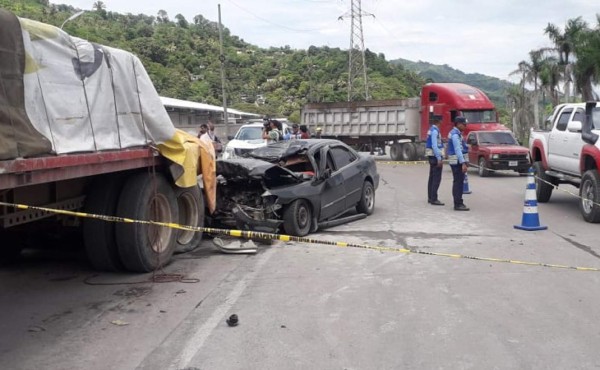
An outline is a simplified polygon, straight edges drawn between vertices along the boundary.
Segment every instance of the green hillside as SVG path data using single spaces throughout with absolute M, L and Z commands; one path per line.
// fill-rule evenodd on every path
M 161 10 L 156 16 L 140 14 L 136 15 L 112 12 L 100 1 L 94 3 L 94 9 L 65 24 L 64 30 L 70 34 L 94 42 L 131 51 L 142 60 L 159 94 L 170 97 L 217 105 L 222 105 L 221 70 L 218 24 L 199 14 L 189 21 L 180 14 L 172 16 Z M 241 36 L 232 35 L 224 24 L 223 38 L 228 105 L 237 109 L 267 115 L 288 116 L 297 121 L 301 107 L 308 102 L 324 102 L 345 101 L 347 97 L 347 74 L 348 52 L 339 48 L 319 47 L 312 46 L 305 50 L 296 50 L 287 46 L 264 49 L 245 42 Z M 384 55 L 367 50 L 366 56 L 371 99 L 386 99 L 416 96 L 428 77 L 438 82 L 464 82 L 480 88 L 490 95 L 497 103 L 502 103 L 501 95 L 505 82 L 481 75 L 468 75 L 445 66 L 434 66 L 429 63 L 401 61 L 388 62 Z M 79 10 L 67 5 L 52 4 L 46 0 L 0 0 L 0 6 L 20 16 L 59 26 L 70 16 Z
M 484 91 L 497 106 L 504 106 L 506 103 L 506 89 L 513 85 L 509 82 L 496 78 L 477 73 L 467 74 L 459 70 L 453 68 L 447 65 L 436 65 L 426 62 L 421 61 L 415 62 L 403 59 L 389 61 L 393 64 L 402 66 L 406 69 L 414 72 L 420 75 L 423 79 L 433 82 L 454 82 L 463 83 L 474 86 Z

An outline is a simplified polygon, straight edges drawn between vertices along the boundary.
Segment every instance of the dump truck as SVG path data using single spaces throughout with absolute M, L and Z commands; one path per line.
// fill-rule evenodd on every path
M 434 116 L 441 116 L 440 128 L 442 135 L 445 139 L 453 126 L 453 121 L 456 116 L 464 116 L 467 120 L 466 137 L 470 131 L 488 130 L 507 130 L 505 126 L 499 123 L 498 115 L 494 105 L 488 97 L 480 89 L 461 83 L 428 83 L 422 87 L 420 97 L 401 99 L 306 104 L 301 111 L 301 123 L 308 126 L 312 132 L 319 132 L 321 138 L 334 138 L 351 145 L 384 148 L 389 145 L 391 160 L 402 161 L 411 161 L 423 158 L 425 151 L 425 142 L 430 123 Z
M 168 263 L 175 249 L 190 250 L 199 244 L 203 233 L 160 226 L 146 221 L 152 221 L 203 227 L 205 212 L 215 208 L 214 152 L 211 145 L 175 128 L 140 60 L 130 52 L 96 44 L 71 36 L 54 26 L 18 17 L 0 8 L 0 203 L 0 254 L 5 258 L 19 253 L 28 240 L 54 230 L 77 229 L 91 263 L 98 270 L 152 271 Z M 114 222 L 108 222 L 93 215 L 114 216 Z M 45 240 L 37 238 L 36 243 L 43 244 Z M 61 214 L 47 209 L 66 211 Z

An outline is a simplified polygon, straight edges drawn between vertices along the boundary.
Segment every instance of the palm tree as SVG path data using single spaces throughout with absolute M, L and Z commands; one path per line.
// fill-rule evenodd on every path
M 556 57 L 552 56 L 544 58 L 542 65 L 542 69 L 540 73 L 540 86 L 543 94 L 542 101 L 544 107 L 546 105 L 545 100 L 546 92 L 551 100 L 553 106 L 559 105 L 558 86 L 562 78 L 561 68 Z
M 520 142 L 524 142 L 526 138 L 529 129 L 532 125 L 534 121 L 533 113 L 531 110 L 530 98 L 531 94 L 527 91 L 518 86 L 512 86 L 508 88 L 506 95 L 508 100 L 507 106 L 511 109 L 513 133 L 516 135 Z
M 549 23 L 545 30 L 545 32 L 554 44 L 559 56 L 559 64 L 562 68 L 565 96 L 565 101 L 569 103 L 570 97 L 570 87 L 573 80 L 572 78 L 573 66 L 569 59 L 569 58 L 574 52 L 574 44 L 578 34 L 583 30 L 587 28 L 587 23 L 580 17 L 572 19 L 568 19 L 564 32 L 558 27 L 553 24 Z
M 578 34 L 574 44 L 574 52 L 577 58 L 574 68 L 574 72 L 576 87 L 581 94 L 584 101 L 597 100 L 598 96 L 593 92 L 593 85 L 600 82 L 600 15 L 597 15 L 597 26 L 593 29 L 588 28 L 581 30 Z
M 95 1 L 93 5 L 93 9 L 97 11 L 105 10 L 106 9 L 106 5 L 101 1 Z
M 532 83 L 534 87 L 532 100 L 534 116 L 534 121 L 533 125 L 536 129 L 539 128 L 539 94 L 538 85 L 540 74 L 542 70 L 544 62 L 544 54 L 548 51 L 545 49 L 536 50 L 530 51 L 530 61 L 521 61 L 518 65 L 518 69 L 510 73 L 510 75 L 521 75 L 520 87 L 524 96 L 525 94 L 525 85 L 528 83 Z

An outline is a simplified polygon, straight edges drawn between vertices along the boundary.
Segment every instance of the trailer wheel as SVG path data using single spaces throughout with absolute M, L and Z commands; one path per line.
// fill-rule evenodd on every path
M 396 161 L 400 161 L 401 159 L 400 143 L 393 143 L 390 147 L 390 154 L 391 160 Z
M 487 168 L 487 164 L 485 159 L 484 157 L 480 157 L 478 161 L 478 175 L 481 177 L 488 177 L 490 173 L 490 172 Z
M 589 170 L 585 172 L 582 178 L 580 188 L 580 210 L 583 217 L 587 222 L 594 223 L 600 223 L 600 206 L 597 204 L 600 203 L 600 176 L 597 170 Z
M 311 228 L 312 218 L 312 213 L 309 205 L 304 199 L 297 199 L 290 204 L 285 208 L 283 216 L 284 222 L 283 226 L 285 231 L 288 235 L 299 236 L 304 236 L 308 234 Z
M 404 161 L 412 161 L 415 159 L 416 155 L 416 149 L 415 144 L 414 146 L 412 142 L 401 143 L 401 149 L 400 147 L 401 155 L 401 160 Z
M 83 221 L 83 236 L 85 249 L 90 262 L 95 269 L 102 271 L 116 271 L 123 270 L 115 237 L 115 223 L 92 218 L 85 218 Z M 89 213 L 110 216 L 115 216 L 121 188 L 123 183 L 123 178 L 119 176 L 101 176 L 91 184 L 91 188 L 86 197 L 84 208 L 84 212 Z
M 369 215 L 373 214 L 375 203 L 375 191 L 373 186 L 370 181 L 366 180 L 363 185 L 361 198 L 356 207 L 358 213 L 363 213 Z
M 416 144 L 417 160 L 422 160 L 426 159 L 425 152 L 426 152 L 426 148 L 424 143 L 418 143 L 420 144 Z
M 554 183 L 551 177 L 547 175 L 542 163 L 538 161 L 534 163 L 534 167 L 536 175 L 535 181 L 536 185 L 536 193 L 537 201 L 541 203 L 548 202 L 551 196 L 554 187 L 550 183 Z
M 176 229 L 155 225 L 135 223 L 117 223 L 115 231 L 118 248 L 122 263 L 128 270 L 138 272 L 149 272 L 165 265 L 169 262 L 176 246 L 178 233 Z M 162 174 L 137 173 L 128 178 L 122 190 L 117 209 L 117 214 L 121 217 L 125 217 L 131 219 L 172 223 L 179 221 L 177 199 L 173 189 Z
M 179 224 L 196 227 L 204 227 L 205 213 L 205 208 L 202 192 L 199 186 L 197 185 L 187 188 L 176 188 L 175 192 L 177 199 L 179 214 Z M 175 253 L 183 253 L 191 251 L 199 246 L 203 233 L 200 231 L 184 230 L 178 230 L 177 243 Z

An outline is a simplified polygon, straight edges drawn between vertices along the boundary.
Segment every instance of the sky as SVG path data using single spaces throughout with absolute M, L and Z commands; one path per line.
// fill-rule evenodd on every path
M 529 51 L 553 45 L 543 31 L 550 22 L 563 30 L 567 20 L 580 16 L 592 26 L 597 26 L 596 14 L 600 12 L 600 1 L 594 0 L 362 0 L 362 27 L 365 48 L 376 53 L 383 53 L 388 61 L 399 58 L 449 66 L 467 73 L 478 73 L 516 82 L 518 78 L 510 75 L 522 60 L 529 60 Z M 348 50 L 350 43 L 350 16 L 351 0 L 119 0 L 103 0 L 107 10 L 122 13 L 156 15 L 160 9 L 165 10 L 172 21 L 180 13 L 190 22 L 199 14 L 212 21 L 218 21 L 218 7 L 220 3 L 222 24 L 233 34 L 247 42 L 264 48 L 288 46 L 294 49 L 307 49 L 310 45 L 336 47 Z M 50 2 L 67 4 L 82 9 L 92 9 L 94 0 L 59 0 Z

